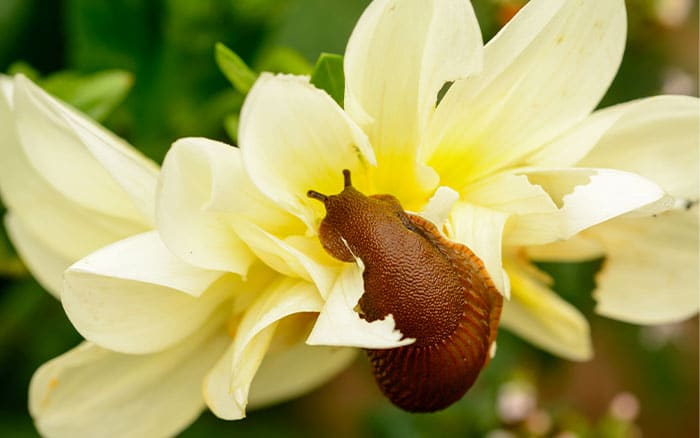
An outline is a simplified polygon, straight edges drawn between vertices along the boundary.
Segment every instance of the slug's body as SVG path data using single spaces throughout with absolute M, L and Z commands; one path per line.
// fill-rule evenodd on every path
M 345 170 L 345 189 L 337 195 L 327 196 L 310 190 L 308 195 L 323 202 L 327 213 L 320 226 L 319 235 L 324 248 L 334 257 L 352 263 L 357 256 L 365 266 L 363 275 L 365 291 L 359 302 L 362 317 L 371 322 L 392 314 L 397 327 L 405 337 L 417 340 L 408 346 L 382 350 L 367 350 L 377 382 L 383 393 L 397 406 L 411 412 L 429 412 L 445 408 L 461 398 L 471 386 L 489 358 L 489 351 L 495 339 L 502 301 L 481 261 L 466 247 L 445 239 L 430 221 L 404 212 L 397 199 L 389 195 L 366 196 L 352 187 L 349 172 Z

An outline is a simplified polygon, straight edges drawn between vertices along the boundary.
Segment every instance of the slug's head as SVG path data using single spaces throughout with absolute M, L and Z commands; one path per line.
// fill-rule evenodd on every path
M 327 252 L 337 259 L 348 262 L 353 262 L 356 256 L 361 258 L 365 252 L 372 250 L 373 241 L 377 231 L 388 228 L 387 225 L 401 223 L 402 207 L 397 199 L 389 195 L 366 196 L 353 187 L 350 170 L 343 170 L 344 188 L 340 193 L 333 195 L 326 195 L 313 190 L 307 191 L 307 196 L 324 203 L 326 215 L 321 222 L 319 230 L 320 241 Z

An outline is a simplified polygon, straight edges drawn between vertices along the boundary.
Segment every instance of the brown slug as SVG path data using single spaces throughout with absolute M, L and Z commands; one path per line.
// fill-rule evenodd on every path
M 364 263 L 364 293 L 359 300 L 360 316 L 370 322 L 392 315 L 396 326 L 406 338 L 415 338 L 414 344 L 390 349 L 371 349 L 367 351 L 376 380 L 381 390 L 396 406 L 411 412 L 431 412 L 445 408 L 459 400 L 472 385 L 483 367 L 489 362 L 490 349 L 495 339 L 502 306 L 502 297 L 496 289 L 481 260 L 468 247 L 445 239 L 432 223 L 418 216 L 406 213 L 396 198 L 387 194 L 366 196 L 352 187 L 350 172 L 344 169 L 344 189 L 338 195 L 325 195 L 309 189 L 307 196 L 325 203 L 326 215 L 320 224 L 319 237 L 324 249 L 338 260 L 354 262 L 356 256 Z

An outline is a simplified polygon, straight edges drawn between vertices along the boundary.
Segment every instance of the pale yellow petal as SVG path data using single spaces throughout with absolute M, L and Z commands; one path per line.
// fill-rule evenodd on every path
M 404 338 L 400 331 L 396 329 L 394 320 L 392 315 L 387 315 L 384 319 L 368 322 L 360 317 L 355 309 L 364 291 L 364 283 L 362 277 L 362 269 L 354 265 L 346 265 L 338 277 L 326 301 L 314 327 L 306 342 L 310 345 L 349 346 L 364 348 L 392 348 L 413 343 L 416 339 L 410 338 Z
M 378 0 L 369 5 L 358 22 L 349 40 L 345 58 L 345 74 L 346 78 L 345 107 L 348 112 L 367 134 L 376 151 L 379 167 L 373 175 L 373 192 L 392 193 L 412 209 L 411 188 L 417 184 L 424 190 L 435 188 L 436 180 L 432 173 L 416 165 L 416 149 L 421 141 L 424 129 L 435 108 L 438 93 L 445 83 L 468 75 L 480 70 L 483 50 L 480 30 L 470 2 L 458 0 Z
M 63 279 L 63 272 L 71 265 L 72 261 L 67 259 L 63 255 L 58 254 L 48 247 L 22 223 L 23 222 L 10 212 L 5 217 L 5 225 L 9 236 L 15 246 L 18 253 L 33 275 L 42 286 L 56 298 L 60 298 Z
M 427 144 L 421 157 L 441 175 L 441 182 L 461 191 L 468 183 L 499 169 L 514 164 L 586 117 L 597 105 L 613 79 L 622 57 L 626 34 L 626 18 L 624 2 L 620 0 L 532 0 L 485 46 L 484 69 L 481 75 L 454 82 L 440 103 L 427 135 Z
M 303 343 L 298 343 L 288 348 L 267 354 L 259 368 L 251 385 L 249 397 L 249 406 L 253 409 L 293 398 L 310 391 L 327 382 L 348 366 L 357 357 L 358 349 L 338 347 L 310 346 Z
M 373 152 L 364 134 L 328 94 L 313 87 L 303 77 L 263 74 L 256 82 L 248 95 L 242 110 L 239 132 L 239 140 L 245 168 L 256 187 L 278 206 L 300 218 L 311 230 L 315 230 L 317 219 L 323 216 L 323 207 L 320 202 L 307 198 L 307 191 L 312 190 L 328 194 L 338 193 L 343 187 L 342 169 L 351 170 L 355 187 L 366 188 L 366 168 L 375 162 Z
M 149 225 L 154 224 L 154 206 L 158 167 L 123 141 L 94 122 L 50 96 L 22 75 L 15 77 L 14 98 L 14 114 L 21 144 L 31 165 L 59 192 L 72 201 L 88 209 L 112 216 Z
M 227 353 L 220 360 L 205 380 L 204 387 L 205 398 L 211 410 L 218 416 L 225 419 L 242 419 L 245 415 L 251 383 L 268 349 L 278 323 L 283 317 L 302 312 L 319 312 L 323 303 L 317 289 L 310 283 L 302 280 L 280 277 L 255 299 L 253 303 L 246 311 L 236 329 L 234 341 Z
M 126 355 L 103 349 L 91 343 L 85 343 L 42 366 L 34 375 L 29 389 L 29 409 L 41 434 L 47 437 L 85 438 L 100 437 L 163 437 L 176 435 L 197 418 L 205 406 L 201 394 L 201 381 L 225 348 L 227 337 L 223 328 L 224 313 L 219 312 L 206 325 L 179 344 L 160 353 L 145 355 Z
M 606 252 L 606 260 L 596 279 L 597 288 L 593 294 L 597 302 L 596 312 L 609 317 L 638 324 L 655 324 L 677 322 L 697 314 L 699 307 L 699 291 L 698 223 L 697 206 L 691 211 L 671 211 L 654 217 L 630 219 L 620 218 L 593 228 L 587 234 L 601 242 Z
M 243 173 L 238 149 L 221 143 L 199 138 L 189 138 L 176 141 L 165 158 L 158 190 L 158 227 L 165 243 L 177 256 L 198 267 L 245 274 L 254 259 L 254 255 L 243 242 L 233 228 L 223 208 L 233 208 L 232 214 L 247 211 L 257 219 L 261 218 L 265 221 L 277 219 L 284 221 L 283 214 L 276 214 L 263 195 L 256 193 Z M 214 198 L 218 208 L 213 210 L 212 205 Z
M 502 256 L 502 241 L 504 225 L 509 215 L 501 212 L 459 201 L 452 210 L 448 237 L 457 242 L 464 244 L 481 259 L 496 287 L 506 298 L 510 296 L 506 274 L 503 269 Z
M 548 243 L 559 240 L 566 240 L 581 231 L 594 225 L 654 203 L 670 201 L 661 188 L 652 181 L 633 173 L 609 169 L 570 168 L 560 169 L 524 171 L 531 182 L 542 187 L 559 207 L 557 211 L 549 213 L 540 213 L 512 216 L 508 223 L 504 239 L 509 245 L 535 245 Z
M 510 263 L 506 267 L 510 278 L 512 299 L 504 303 L 501 320 L 501 325 L 531 343 L 549 352 L 571 360 L 589 360 L 592 356 L 589 324 L 579 311 L 548 288 L 540 279 L 543 274 L 531 266 L 522 265 L 524 262 Z
M 179 261 L 162 247 L 148 240 L 146 235 L 133 238 L 106 248 L 78 262 L 66 271 L 61 298 L 66 314 L 78 331 L 87 339 L 105 348 L 121 352 L 142 354 L 161 350 L 180 341 L 198 328 L 221 303 L 242 287 L 242 282 L 236 275 L 198 270 Z
M 538 261 L 563 262 L 582 262 L 604 257 L 605 253 L 604 247 L 594 239 L 583 232 L 567 240 L 559 241 L 544 245 L 532 246 L 525 248 L 526 254 L 530 259 Z
M 529 159 L 535 165 L 551 167 L 577 164 L 581 166 L 614 168 L 637 173 L 655 181 L 667 192 L 674 196 L 692 199 L 698 198 L 698 145 L 700 141 L 700 103 L 697 98 L 685 96 L 656 96 L 613 106 L 596 112 Z
M 83 206 L 69 199 L 60 192 L 33 166 L 24 150 L 15 126 L 15 115 L 12 109 L 12 96 L 14 87 L 8 79 L 2 78 L 3 93 L 0 93 L 0 167 L 0 193 L 6 206 L 22 225 L 25 230 L 33 236 L 37 242 L 46 247 L 46 257 L 53 253 L 60 259 L 54 263 L 74 262 L 97 249 L 125 237 L 145 231 L 148 227 L 140 222 L 108 215 Z M 51 279 L 45 279 L 44 283 L 59 283 L 62 278 L 56 277 Z M 53 138 L 46 135 L 42 140 L 52 145 Z M 18 247 L 22 246 L 22 242 L 14 242 Z M 38 277 L 45 274 L 35 273 Z

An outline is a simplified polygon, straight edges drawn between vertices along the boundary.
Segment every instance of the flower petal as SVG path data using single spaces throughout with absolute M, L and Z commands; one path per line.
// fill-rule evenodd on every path
M 13 83 L 9 79 L 0 76 L 0 83 L 3 91 L 0 95 L 0 165 L 0 193 L 5 204 L 27 232 L 35 238 L 36 243 L 46 248 L 46 254 L 55 254 L 60 259 L 54 263 L 62 264 L 65 260 L 71 263 L 99 248 L 130 235 L 145 231 L 146 225 L 134 221 L 107 215 L 85 207 L 74 202 L 67 198 L 45 179 L 31 163 L 23 148 L 14 122 L 15 118 L 12 108 L 14 89 Z M 59 277 L 44 280 L 45 284 L 56 284 L 63 280 Z M 53 138 L 46 136 L 42 141 L 52 145 Z M 35 244 L 15 242 L 18 247 Z M 37 277 L 44 277 L 43 273 Z
M 369 163 L 374 163 L 374 155 L 365 135 L 348 117 L 329 95 L 313 87 L 302 77 L 262 74 L 249 93 L 241 113 L 239 139 L 245 167 L 253 182 L 259 190 L 280 207 L 298 217 L 313 231 L 316 219 L 323 216 L 323 205 L 307 197 L 307 192 L 312 189 L 324 193 L 337 193 L 342 187 L 342 169 L 348 169 L 352 171 L 355 186 L 363 187 L 363 176 Z
M 610 107 L 596 112 L 578 125 L 534 155 L 528 160 L 535 165 L 551 167 L 572 165 L 577 163 L 581 166 L 614 168 L 640 174 L 657 182 L 667 193 L 683 198 L 698 199 L 698 145 L 700 141 L 700 103 L 697 98 L 685 96 L 656 96 Z
M 44 244 L 11 212 L 5 216 L 5 224 L 8 234 L 22 259 L 26 264 L 33 275 L 42 286 L 56 298 L 60 298 L 62 283 L 63 273 L 72 263 L 72 261 L 55 252 Z
M 310 346 L 303 343 L 298 343 L 289 348 L 267 354 L 259 368 L 251 385 L 249 397 L 249 406 L 253 408 L 266 406 L 270 404 L 293 398 L 312 390 L 328 381 L 348 366 L 357 356 L 357 350 L 353 348 Z M 285 375 L 284 379 L 280 379 L 281 375 Z
M 620 64 L 625 43 L 626 21 L 624 2 L 620 0 L 532 0 L 485 46 L 484 69 L 481 75 L 454 82 L 440 103 L 427 136 L 427 146 L 420 156 L 441 175 L 441 182 L 459 190 L 468 183 L 501 168 L 515 163 L 587 116 L 596 106 L 609 86 Z
M 362 277 L 362 270 L 354 265 L 347 265 L 341 272 L 337 279 L 331 292 L 326 301 L 314 327 L 306 342 L 310 345 L 351 346 L 363 348 L 392 348 L 410 344 L 414 342 L 414 338 L 404 338 L 400 331 L 395 328 L 395 323 L 392 315 L 387 315 L 384 319 L 371 322 L 362 319 L 354 309 L 364 291 L 364 283 Z
M 544 274 L 531 265 L 526 265 L 520 262 L 506 264 L 511 283 L 512 299 L 504 304 L 501 319 L 501 323 L 504 327 L 537 346 L 552 353 L 571 360 L 589 360 L 592 356 L 589 324 L 578 310 L 549 289 L 541 279 Z
M 35 374 L 30 385 L 30 411 L 42 436 L 61 437 L 173 436 L 193 422 L 205 407 L 201 394 L 201 379 L 225 349 L 227 337 L 222 327 L 225 314 L 219 312 L 204 327 L 174 347 L 159 353 L 147 355 L 126 355 L 106 350 L 88 342 L 44 364 Z
M 65 273 L 64 287 L 61 296 L 64 310 L 76 329 L 87 339 L 99 345 L 119 352 L 143 354 L 160 350 L 176 343 L 197 329 L 210 315 L 217 306 L 241 286 L 241 281 L 238 277 L 217 272 L 199 270 L 183 263 L 168 253 L 159 240 L 155 231 L 119 242 L 95 253 L 73 265 Z
M 655 217 L 628 219 L 620 218 L 595 227 L 586 233 L 601 242 L 605 249 L 607 257 L 603 268 L 596 277 L 597 287 L 594 296 L 597 302 L 596 311 L 605 316 L 637 324 L 653 324 L 677 322 L 697 314 L 699 309 L 698 288 L 698 266 L 700 266 L 698 254 L 698 217 L 696 208 L 691 212 L 668 212 Z
M 22 75 L 16 77 L 14 91 L 14 108 L 19 136 L 29 162 L 53 187 L 67 198 L 84 207 L 105 214 L 149 225 L 154 223 L 154 204 L 158 167 L 124 142 L 94 122 L 51 97 Z
M 188 138 L 176 141 L 165 158 L 158 191 L 158 211 L 157 217 L 159 230 L 168 248 L 184 260 L 198 267 L 245 274 L 254 259 L 254 255 L 246 246 L 232 227 L 228 214 L 250 216 L 262 224 L 289 223 L 288 218 L 253 187 L 243 172 L 238 149 L 221 143 L 199 138 Z
M 517 214 L 544 213 L 556 211 L 556 205 L 542 187 L 531 182 L 526 175 L 517 173 L 517 171 L 507 171 L 495 174 L 469 185 L 463 193 L 463 199 L 472 204 L 503 212 Z
M 593 260 L 605 256 L 605 249 L 601 244 L 589 236 L 587 236 L 585 232 L 578 234 L 567 240 L 559 241 L 544 245 L 534 246 L 525 248 L 527 256 L 532 260 L 539 261 L 562 262 L 568 262 L 573 263 Z
M 438 93 L 446 83 L 481 70 L 483 48 L 480 30 L 470 2 L 458 0 L 380 0 L 371 3 L 358 22 L 348 42 L 344 64 L 346 80 L 345 103 L 346 110 L 368 135 L 377 155 L 380 172 L 376 174 L 374 191 L 393 194 L 405 202 L 407 196 L 401 193 L 416 183 L 406 180 L 410 175 L 419 179 L 433 176 L 420 176 L 415 161 L 417 147 L 421 140 L 425 126 L 435 109 Z
M 502 236 L 505 223 L 509 215 L 508 214 L 462 202 L 458 202 L 453 208 L 451 216 L 449 238 L 465 245 L 480 258 L 499 292 L 509 299 L 510 293 L 506 274 L 503 269 L 502 260 Z
M 559 210 L 551 213 L 540 213 L 512 216 L 508 223 L 505 238 L 507 245 L 536 245 L 567 239 L 587 228 L 623 214 L 660 201 L 669 201 L 661 188 L 651 181 L 633 173 L 609 169 L 573 168 L 575 169 L 561 169 L 522 171 L 531 182 L 542 187 L 559 206 Z
M 311 281 L 317 286 L 322 297 L 327 297 L 337 275 L 339 263 L 330 257 L 322 247 L 317 237 L 290 236 L 285 239 L 278 238 L 255 224 L 246 220 L 238 220 L 235 226 L 239 234 L 256 255 L 266 264 L 276 271 L 285 275 Z
M 243 316 L 236 330 L 233 344 L 205 379 L 204 386 L 205 400 L 212 411 L 219 417 L 225 419 L 237 419 L 245 417 L 245 410 L 248 403 L 248 395 L 251 383 L 269 347 L 279 320 L 292 314 L 304 312 L 316 312 L 321 309 L 322 301 L 315 287 L 309 282 L 281 277 L 270 285 L 248 309 Z

